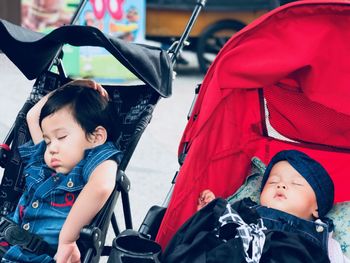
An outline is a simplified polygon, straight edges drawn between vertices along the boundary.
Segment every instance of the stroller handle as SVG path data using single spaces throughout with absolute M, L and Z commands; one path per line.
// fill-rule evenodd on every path
M 188 45 L 187 39 L 198 16 L 202 8 L 205 7 L 207 0 L 197 0 L 197 1 L 196 5 L 188 22 L 183 33 L 180 38 L 180 40 L 175 42 L 169 49 L 168 51 L 171 55 L 171 60 L 173 65 L 175 65 L 176 61 L 183 49 L 185 45 Z M 85 5 L 87 4 L 88 0 L 84 0 L 80 1 L 79 6 L 76 11 L 71 20 L 72 25 L 76 23 Z
M 197 0 L 196 6 L 195 7 L 182 35 L 180 39 L 177 43 L 176 41 L 176 46 L 173 52 L 172 53 L 173 47 L 170 47 L 168 52 L 171 53 L 171 60 L 173 65 L 175 64 L 178 57 L 182 51 L 187 42 L 187 39 L 198 16 L 201 10 L 205 5 L 207 0 Z

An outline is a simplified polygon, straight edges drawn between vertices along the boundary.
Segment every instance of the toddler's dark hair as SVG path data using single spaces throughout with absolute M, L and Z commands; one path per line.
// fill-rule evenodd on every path
M 99 92 L 91 88 L 74 85 L 66 85 L 53 92 L 44 105 L 41 110 L 39 121 L 40 127 L 44 118 L 67 106 L 72 110 L 73 116 L 77 122 L 87 134 L 92 134 L 97 126 L 103 126 L 107 131 L 108 141 L 115 141 L 116 134 L 114 127 L 114 119 L 112 107 L 107 98 L 103 97 Z

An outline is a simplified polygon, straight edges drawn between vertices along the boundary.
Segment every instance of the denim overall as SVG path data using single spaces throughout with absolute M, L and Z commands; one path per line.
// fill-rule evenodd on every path
M 117 150 L 113 143 L 109 142 L 91 149 L 86 150 L 84 157 L 72 170 L 69 174 L 56 173 L 47 166 L 44 161 L 44 153 L 46 148 L 45 141 L 35 145 L 31 142 L 19 147 L 20 154 L 25 165 L 24 171 L 26 180 L 24 193 L 21 197 L 14 213 L 10 218 L 24 229 L 41 236 L 52 248 L 57 248 L 59 233 L 72 206 L 77 197 L 87 182 L 93 170 L 101 163 L 106 160 L 111 159 L 116 160 L 118 164 L 122 156 L 121 152 Z M 54 262 L 52 258 L 48 255 L 35 255 L 21 249 L 18 245 L 10 247 L 4 256 L 1 262 L 37 262 L 39 263 Z
M 322 221 L 318 219 L 314 221 L 305 220 L 287 213 L 274 209 L 265 207 L 263 206 L 257 205 L 253 208 L 255 208 L 257 212 L 263 220 L 264 225 L 267 229 L 272 230 L 279 230 L 288 232 L 297 233 L 301 235 L 320 247 L 328 254 L 328 242 L 329 234 L 333 229 L 333 224 L 331 220 L 326 218 Z

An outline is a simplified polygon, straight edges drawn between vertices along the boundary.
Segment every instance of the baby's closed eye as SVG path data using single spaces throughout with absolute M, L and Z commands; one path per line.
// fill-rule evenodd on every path
M 276 184 L 280 182 L 280 179 L 276 176 L 270 176 L 270 178 L 269 178 L 267 183 L 270 184 Z
M 292 184 L 298 186 L 304 186 L 304 184 L 302 182 L 294 181 L 293 180 Z

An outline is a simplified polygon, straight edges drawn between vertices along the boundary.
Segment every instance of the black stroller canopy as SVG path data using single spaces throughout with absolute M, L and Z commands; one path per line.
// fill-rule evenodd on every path
M 167 52 L 160 49 L 160 48 L 126 42 L 106 35 L 96 28 L 87 26 L 69 25 L 58 28 L 46 35 L 15 25 L 4 20 L 0 20 L 0 48 L 7 56 L 21 71 L 25 75 L 27 79 L 31 80 L 36 78 L 47 69 L 64 44 L 68 44 L 74 46 L 98 46 L 106 49 L 121 63 L 141 80 L 159 93 L 162 97 L 168 97 L 171 95 L 172 75 L 172 67 L 171 60 Z

